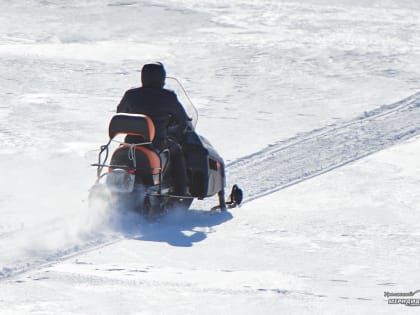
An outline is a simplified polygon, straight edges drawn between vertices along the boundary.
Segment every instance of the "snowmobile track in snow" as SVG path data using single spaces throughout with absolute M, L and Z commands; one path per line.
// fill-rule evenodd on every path
M 344 123 L 325 127 L 271 146 L 261 151 L 240 159 L 229 164 L 227 168 L 227 178 L 230 183 L 236 183 L 243 188 L 245 195 L 245 202 L 255 199 L 309 179 L 359 159 L 417 135 L 420 133 L 420 92 L 391 105 L 385 105 L 362 116 Z
M 113 244 L 123 239 L 122 237 L 116 237 L 112 239 L 105 241 L 97 241 L 89 242 L 85 244 L 56 251 L 50 255 L 51 256 L 36 259 L 33 261 L 22 262 L 17 264 L 12 267 L 3 267 L 0 271 L 0 281 L 12 278 L 28 272 L 34 270 L 50 266 L 55 264 L 78 256 Z
M 271 146 L 263 150 L 235 161 L 227 165 L 228 188 L 234 183 L 239 184 L 245 193 L 245 203 L 319 175 L 364 157 L 373 153 L 420 134 L 420 92 L 399 102 L 381 107 L 370 112 L 366 112 L 363 116 L 338 125 L 333 125 L 309 132 Z M 46 257 L 16 265 L 11 268 L 4 267 L 0 272 L 0 281 L 12 278 L 21 274 L 57 263 L 112 244 L 124 239 L 121 235 L 114 238 L 105 240 L 98 240 L 75 247 L 57 251 Z M 209 209 L 214 201 L 205 201 L 200 203 L 199 208 Z

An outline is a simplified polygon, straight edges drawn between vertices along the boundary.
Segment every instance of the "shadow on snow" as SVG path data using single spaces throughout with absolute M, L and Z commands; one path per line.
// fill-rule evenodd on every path
M 117 220 L 113 220 L 114 227 L 122 233 L 127 238 L 136 240 L 158 242 L 165 242 L 170 245 L 180 247 L 191 247 L 195 243 L 201 242 L 206 239 L 208 234 L 214 232 L 213 227 L 225 223 L 233 218 L 232 214 L 228 211 L 224 212 L 213 212 L 193 209 L 185 211 L 185 210 L 174 209 L 162 217 L 155 221 L 149 221 L 138 214 L 127 212 L 119 215 Z

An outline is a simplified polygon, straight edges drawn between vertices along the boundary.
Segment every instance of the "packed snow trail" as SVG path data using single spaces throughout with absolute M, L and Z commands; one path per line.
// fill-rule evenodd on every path
M 269 147 L 264 150 L 230 163 L 227 168 L 227 178 L 229 183 L 237 183 L 244 190 L 245 196 L 244 202 L 250 201 L 334 169 L 410 138 L 420 133 L 420 92 L 394 104 L 383 106 L 375 110 L 366 113 L 362 116 L 337 126 L 329 126 Z
M 379 108 L 351 121 L 339 125 L 325 127 L 271 146 L 264 150 L 230 163 L 227 167 L 228 190 L 231 184 L 236 183 L 243 188 L 245 195 L 245 202 L 250 201 L 339 167 L 414 136 L 420 133 L 420 92 L 399 102 Z M 114 243 L 125 238 L 119 233 L 113 233 L 77 245 L 47 253 L 43 257 L 35 256 L 31 261 L 20 261 L 10 266 L 3 266 L 0 270 L 0 280 L 9 278 L 23 273 L 59 262 Z M 214 206 L 214 200 L 207 200 L 195 203 L 191 206 L 196 211 L 195 216 L 202 209 L 207 210 Z M 6 239 L 19 232 L 0 235 Z

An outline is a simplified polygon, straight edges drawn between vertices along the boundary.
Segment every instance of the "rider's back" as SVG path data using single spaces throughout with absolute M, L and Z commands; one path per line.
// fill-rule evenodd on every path
M 117 108 L 117 112 L 121 112 L 147 115 L 152 119 L 156 130 L 156 134 L 154 144 L 165 143 L 167 136 L 167 129 L 169 124 L 177 125 L 180 131 L 184 130 L 189 119 L 183 107 L 177 98 L 176 94 L 172 91 L 163 88 L 164 80 L 164 71 L 157 65 L 152 64 L 144 67 L 142 73 L 142 77 L 143 87 L 136 88 L 128 90 L 125 94 Z M 175 139 L 178 141 L 181 139 Z

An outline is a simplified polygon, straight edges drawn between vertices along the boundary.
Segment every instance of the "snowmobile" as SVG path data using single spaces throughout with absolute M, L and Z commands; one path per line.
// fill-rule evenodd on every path
M 109 124 L 108 132 L 109 140 L 107 144 L 101 146 L 98 158 L 98 162 L 91 165 L 97 167 L 97 181 L 90 191 L 90 199 L 101 197 L 106 198 L 108 202 L 122 204 L 126 207 L 130 207 L 144 215 L 149 217 L 161 214 L 173 208 L 179 208 L 188 209 L 194 199 L 202 199 L 217 195 L 219 203 L 210 210 L 219 209 L 223 211 L 240 205 L 242 201 L 242 191 L 236 184 L 232 188 L 231 193 L 226 201 L 225 194 L 226 179 L 224 161 L 209 142 L 195 131 L 198 117 L 198 113 L 179 81 L 174 78 L 167 78 L 166 86 L 175 91 L 186 112 L 190 119 L 181 144 L 187 167 L 187 193 L 184 197 L 174 195 L 170 168 L 171 164 L 169 150 L 165 149 L 161 151 L 156 150 L 152 144 L 155 132 L 154 124 L 149 116 L 138 114 L 120 113 L 113 116 Z M 134 144 L 117 140 L 118 136 L 135 135 L 140 141 Z M 116 142 L 118 146 L 113 152 L 108 163 L 111 144 Z M 103 170 L 107 168 L 107 173 Z

